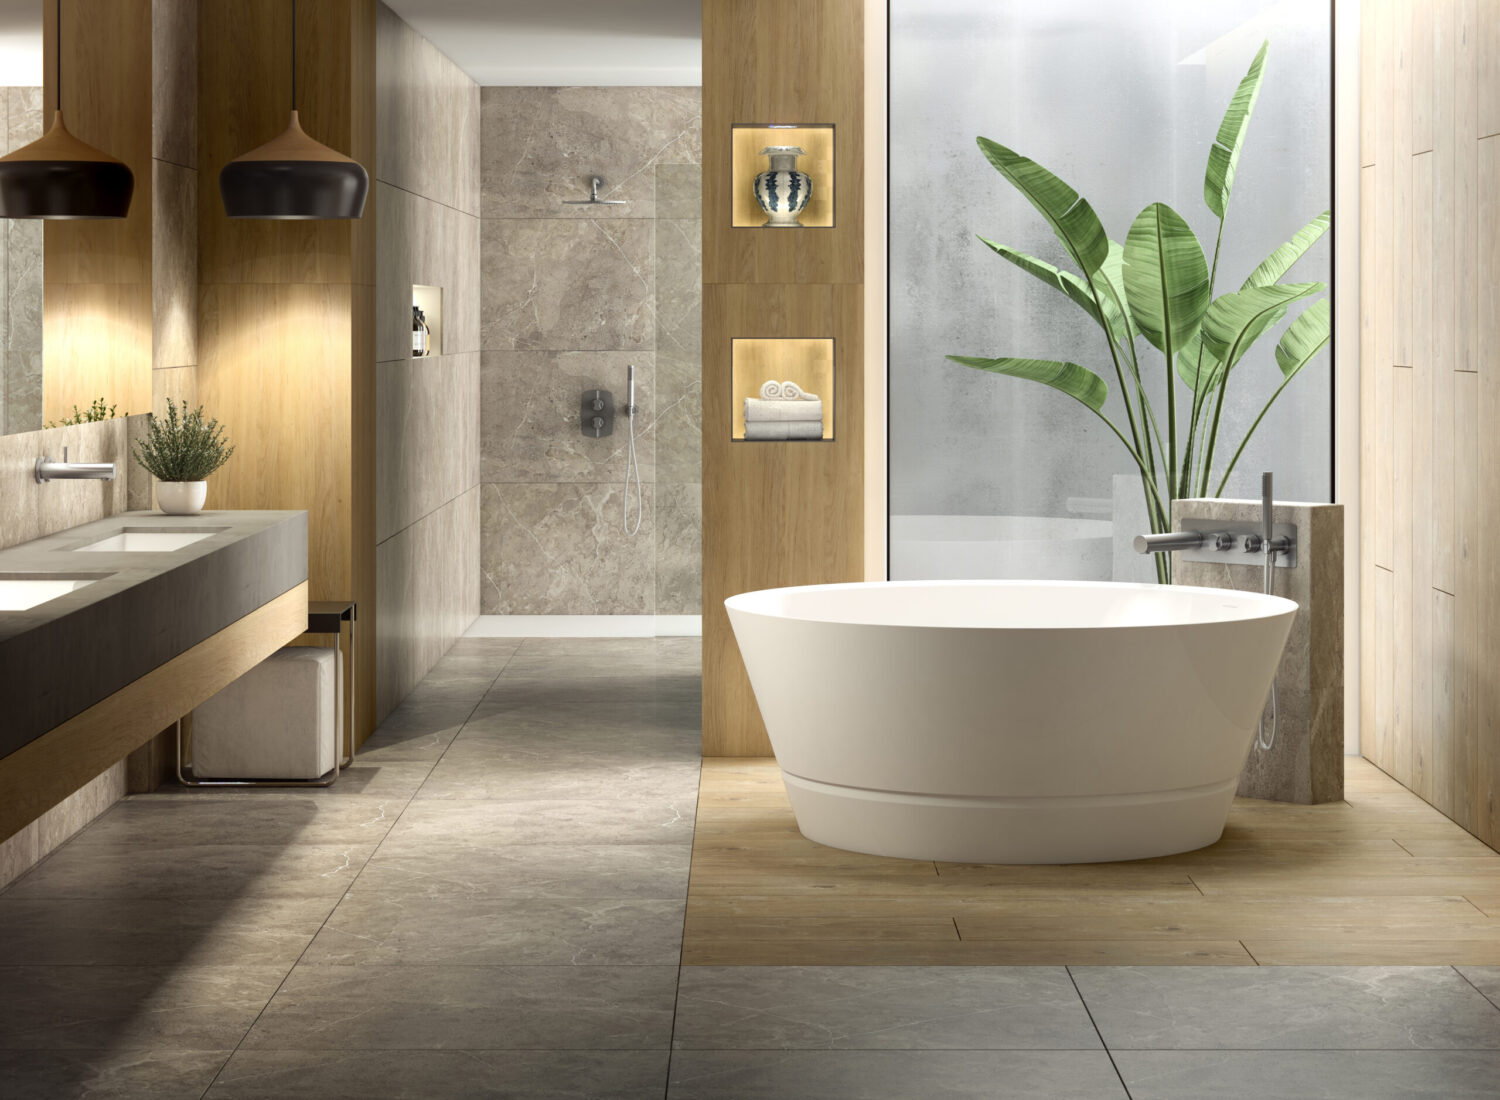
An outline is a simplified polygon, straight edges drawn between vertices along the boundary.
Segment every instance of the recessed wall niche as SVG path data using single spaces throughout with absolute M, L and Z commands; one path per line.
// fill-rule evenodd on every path
M 732 227 L 769 227 L 770 217 L 757 200 L 755 182 L 759 175 L 772 169 L 772 158 L 762 151 L 777 147 L 803 150 L 793 161 L 783 160 L 777 167 L 790 168 L 794 162 L 796 171 L 805 174 L 810 182 L 806 206 L 794 217 L 798 228 L 832 228 L 835 223 L 835 186 L 834 126 L 829 124 L 788 125 L 762 124 L 732 126 L 731 176 L 732 180 Z
M 414 284 L 412 288 L 412 301 L 415 308 L 421 310 L 430 331 L 430 337 L 428 357 L 441 355 L 443 346 L 443 331 L 442 306 L 443 294 L 442 287 L 418 285 Z
M 731 341 L 732 404 L 731 437 L 734 441 L 761 442 L 790 441 L 832 441 L 834 437 L 834 397 L 835 341 L 830 338 L 736 338 Z M 787 382 L 796 388 L 790 395 L 786 391 Z

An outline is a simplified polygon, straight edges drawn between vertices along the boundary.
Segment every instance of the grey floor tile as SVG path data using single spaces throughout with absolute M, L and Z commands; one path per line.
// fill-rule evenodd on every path
M 118 844 L 73 844 L 65 846 L 5 890 L 5 898 L 168 898 L 303 897 L 339 899 L 376 848 L 373 843 L 332 845 L 181 845 L 122 850 Z
M 667 1075 L 667 1051 L 395 1051 L 319 1052 L 241 1050 L 232 1058 L 209 1093 L 208 1100 L 490 1100 L 660 1100 Z
M 483 847 L 510 844 L 691 844 L 696 808 L 696 790 L 689 797 L 591 802 L 583 800 L 525 800 L 463 801 L 414 798 L 388 836 L 391 844 L 459 839 Z
M 380 897 L 427 898 L 472 898 L 491 897 L 538 898 L 685 898 L 691 859 L 690 844 L 590 845 L 480 845 L 459 836 L 433 842 L 388 840 L 360 873 L 360 891 Z
M 44 965 L 150 966 L 197 965 L 291 966 L 312 939 L 336 902 L 333 898 L 113 899 L 28 899 L 0 895 L 0 943 L 4 962 Z
M 259 792 L 241 792 L 240 797 L 193 798 L 149 795 L 130 798 L 116 804 L 69 843 L 77 846 L 114 845 L 133 852 L 148 847 L 177 847 L 185 845 L 321 845 L 379 843 L 407 803 L 408 798 L 371 795 L 331 798 L 326 793 L 300 792 L 288 794 L 284 789 L 259 798 Z
M 1459 973 L 1493 1003 L 1500 1006 L 1500 967 L 1468 966 L 1461 966 L 1456 968 Z
M 0 1049 L 155 1049 L 229 1051 L 237 1045 L 286 975 L 286 967 L 13 966 L 0 967 Z
M 1490 1100 L 1500 1093 L 1500 1052 L 1488 1051 L 1116 1051 L 1114 1058 L 1133 1100 L 1239 1100 Z
M 512 657 L 522 644 L 523 640 L 519 638 L 481 637 L 461 637 L 455 641 L 446 657 L 486 657 L 500 662 L 501 666 Z
M 628 967 L 298 966 L 294 970 L 245 1039 L 246 1050 L 579 1049 L 665 1050 L 670 1040 L 676 967 Z
M 63 1051 L 0 1051 L 0 1082 L 7 1100 L 198 1100 L 229 1056 L 229 1051 L 109 1050 Z
M 818 1051 L 675 1051 L 672 1060 L 668 1100 L 782 1100 L 793 1097 L 826 1100 L 968 1100 L 1128 1100 L 1104 1051 L 1032 1051 L 822 1050 Z
M 697 760 L 637 761 L 624 758 L 574 757 L 548 765 L 508 763 L 503 754 L 450 753 L 441 760 L 416 796 L 417 802 L 435 799 L 631 801 L 655 799 L 683 800 L 696 797 L 701 769 Z
M 1449 967 L 1075 967 L 1072 973 L 1106 1044 L 1112 1049 L 1500 1049 L 1500 1012 Z
M 682 968 L 673 1047 L 680 1049 L 1099 1049 L 1100 1041 L 1065 969 L 1056 967 L 689 967 Z
M 623 755 L 637 760 L 660 759 L 699 761 L 701 754 L 701 733 L 695 712 L 691 729 L 668 729 L 652 719 L 629 724 L 582 715 L 571 717 L 564 711 L 553 711 L 538 717 L 528 714 L 492 713 L 472 717 L 450 747 L 448 755 L 466 753 L 513 754 L 524 760 L 557 764 L 565 753 L 586 756 Z M 614 714 L 599 718 L 612 719 Z
M 439 758 L 473 711 L 476 704 L 472 700 L 430 696 L 416 699 L 409 697 L 392 711 L 360 749 L 358 758 L 363 762 L 423 761 L 430 763 Z
M 311 796 L 321 800 L 354 796 L 380 797 L 399 800 L 409 798 L 424 781 L 436 760 L 400 760 L 377 757 L 368 759 L 361 752 L 352 765 L 342 770 L 337 781 L 327 788 L 264 787 L 260 788 L 206 787 L 195 788 L 173 784 L 163 786 L 148 796 L 140 796 L 137 800 L 154 802 L 166 798 L 186 800 L 237 800 L 245 802 L 306 799 Z
M 303 958 L 305 964 L 362 965 L 621 965 L 674 966 L 680 961 L 685 901 L 622 899 L 565 900 L 486 898 L 413 899 L 357 888 L 337 906 Z

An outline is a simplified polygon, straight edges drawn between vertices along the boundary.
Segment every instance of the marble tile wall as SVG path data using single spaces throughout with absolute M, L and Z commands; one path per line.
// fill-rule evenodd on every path
M 698 89 L 674 87 L 492 87 L 481 90 L 481 346 L 482 612 L 488 614 L 697 614 L 700 608 L 701 461 L 701 96 Z M 628 364 L 637 367 L 637 455 L 643 482 L 642 521 L 634 537 L 624 532 L 622 509 L 628 435 L 622 417 L 612 436 L 596 440 L 581 435 L 578 399 L 585 388 L 609 388 L 623 406 Z M 625 200 L 625 205 L 575 206 L 565 200 L 586 198 L 593 174 L 602 177 L 601 197 Z
M 42 427 L 42 223 L 38 221 L 0 221 L 0 294 L 5 304 L 0 311 L 0 433 L 31 432 Z M 7 87 L 0 90 L 0 150 L 7 153 L 42 136 L 42 89 L 33 87 Z
M 479 89 L 458 67 L 382 3 L 377 20 L 377 159 L 372 199 L 377 224 L 376 421 L 376 609 L 377 715 L 386 716 L 462 634 L 479 611 L 480 323 L 480 256 Z M 411 285 L 443 288 L 443 354 L 413 360 L 410 354 Z

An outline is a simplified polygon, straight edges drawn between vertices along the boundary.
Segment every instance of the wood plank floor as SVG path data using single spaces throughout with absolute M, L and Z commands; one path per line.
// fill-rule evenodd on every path
M 1403 965 L 1500 965 L 1500 856 L 1363 759 L 1348 758 L 1345 802 L 1310 807 L 1237 799 L 1221 842 L 1200 851 L 1148 861 L 1070 866 L 980 866 L 870 857 L 817 845 L 799 834 L 774 760 L 720 758 L 703 761 L 682 958 L 686 965 L 1016 964 Z

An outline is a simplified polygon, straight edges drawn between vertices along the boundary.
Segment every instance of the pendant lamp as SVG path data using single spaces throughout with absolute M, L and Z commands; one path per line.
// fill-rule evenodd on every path
M 51 127 L 43 137 L 0 158 L 0 219 L 89 219 L 124 218 L 129 212 L 134 186 L 133 171 L 121 161 L 77 139 L 66 128 L 61 107 L 61 0 L 57 0 L 56 46 L 58 59 L 56 69 L 57 107 Z
M 356 161 L 309 137 L 300 126 L 296 104 L 296 0 L 292 0 L 292 107 L 289 125 L 279 136 L 229 162 L 220 172 L 219 185 L 226 214 L 232 218 L 295 220 L 361 218 L 370 184 L 366 170 Z

